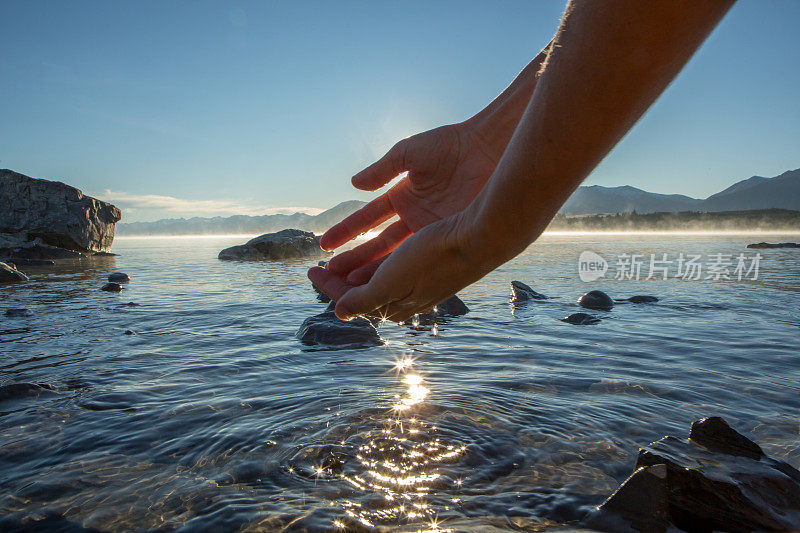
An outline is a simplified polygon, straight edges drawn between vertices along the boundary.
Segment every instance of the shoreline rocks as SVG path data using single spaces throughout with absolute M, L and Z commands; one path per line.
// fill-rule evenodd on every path
M 60 182 L 34 178 L 6 169 L 0 169 L 0 205 L 6 205 L 12 208 L 0 211 L 0 248 L 9 249 L 24 248 L 29 242 L 83 253 L 104 252 L 111 246 L 114 236 L 114 224 L 121 219 L 121 211 L 113 205 L 85 195 L 78 189 Z
M 775 243 L 762 242 L 758 243 L 752 243 L 747 245 L 746 248 L 753 249 L 763 249 L 786 248 L 800 248 L 800 243 L 787 242 L 779 243 Z
M 788 464 L 768 457 L 757 444 L 733 429 L 720 417 L 711 417 L 693 422 L 688 440 L 667 436 L 640 449 L 633 474 L 587 519 L 587 525 L 604 530 L 619 530 L 619 519 L 638 531 L 665 531 L 671 527 L 692 531 L 794 531 L 800 523 L 800 472 Z
M 218 259 L 223 260 L 256 261 L 293 259 L 315 257 L 320 257 L 328 254 L 319 246 L 320 238 L 312 233 L 295 229 L 286 229 L 278 232 L 265 234 L 254 238 L 244 244 L 227 248 L 219 252 Z

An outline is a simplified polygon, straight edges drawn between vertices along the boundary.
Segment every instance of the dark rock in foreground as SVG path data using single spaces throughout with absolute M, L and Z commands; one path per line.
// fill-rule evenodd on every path
M 574 313 L 560 320 L 564 322 L 576 325 L 590 325 L 595 324 L 600 322 L 600 319 L 592 315 L 585 313 Z
M 118 283 L 110 282 L 102 286 L 100 290 L 102 291 L 111 292 L 122 292 L 122 288 Z
M 323 313 L 307 318 L 296 333 L 296 337 L 305 344 L 310 345 L 357 347 L 368 347 L 382 345 L 383 341 L 373 323 L 366 318 L 358 317 L 348 321 L 343 321 L 337 318 L 333 310 L 333 301 Z
M 125 273 L 120 272 L 114 272 L 107 277 L 109 282 L 119 283 L 130 282 L 130 277 Z
M 11 265 L 1 262 L 0 263 L 0 283 L 9 282 L 22 281 L 26 281 L 29 279 L 26 275 L 15 268 L 13 264 Z
M 610 310 L 614 305 L 613 300 L 604 292 L 598 290 L 594 290 L 586 293 L 579 298 L 578 302 L 582 307 L 599 310 Z
M 9 308 L 4 312 L 4 316 L 9 317 L 15 318 L 24 317 L 29 317 L 34 315 L 29 309 L 25 308 Z
M 11 234 L 24 234 L 27 241 L 38 239 L 44 244 L 81 252 L 104 251 L 111 246 L 114 235 L 114 224 L 121 219 L 120 210 L 111 204 L 86 196 L 79 190 L 64 183 L 33 178 L 5 169 L 0 171 L 0 205 L 13 207 L 0 210 L 0 232 Z
M 548 299 L 548 297 L 535 291 L 529 286 L 519 281 L 511 281 L 511 291 L 512 301 L 517 301 L 540 300 Z
M 767 457 L 758 445 L 734 430 L 720 417 L 712 417 L 694 422 L 688 440 L 668 436 L 641 449 L 636 464 L 636 470 L 599 509 L 601 513 L 593 515 L 587 522 L 589 526 L 609 530 L 619 530 L 604 512 L 623 520 L 637 531 L 665 531 L 669 526 L 691 531 L 796 531 L 800 522 L 800 472 L 786 463 Z
M 287 229 L 274 233 L 265 234 L 252 239 L 245 244 L 231 247 L 223 250 L 219 253 L 218 258 L 224 260 L 237 260 L 248 261 L 293 259 L 323 256 L 326 252 L 319 245 L 320 238 L 309 232 L 293 229 Z
M 781 243 L 773 243 L 761 242 L 757 243 L 748 244 L 745 248 L 758 249 L 786 248 L 800 248 L 800 243 L 787 242 Z

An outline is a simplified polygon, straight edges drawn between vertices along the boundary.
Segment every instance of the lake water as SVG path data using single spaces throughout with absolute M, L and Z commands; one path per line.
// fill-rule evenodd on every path
M 385 323 L 378 328 L 386 345 L 367 349 L 312 349 L 293 337 L 304 318 L 323 311 L 304 274 L 312 262 L 242 263 L 217 261 L 216 252 L 244 238 L 119 238 L 112 249 L 120 256 L 45 270 L 28 268 L 30 282 L 0 286 L 1 308 L 29 307 L 32 317 L 0 317 L 0 385 L 23 382 L 51 385 L 37 395 L 6 394 L 0 404 L 0 529 L 42 525 L 107 530 L 423 530 L 539 530 L 575 525 L 587 511 L 603 501 L 632 470 L 638 448 L 667 434 L 685 437 L 693 419 L 718 414 L 777 458 L 800 467 L 800 250 L 762 250 L 757 279 L 737 279 L 733 271 L 747 242 L 797 240 L 797 236 L 685 235 L 546 235 L 521 256 L 460 294 L 472 312 L 425 328 Z M 704 278 L 715 254 L 730 254 L 733 279 L 677 279 L 673 275 L 646 280 L 650 252 L 675 260 L 680 253 L 702 255 Z M 592 326 L 573 326 L 558 319 L 578 310 L 576 299 L 589 289 L 602 289 L 617 299 L 643 293 L 661 298 L 655 304 L 622 304 L 607 312 L 591 312 L 603 320 Z M 605 277 L 587 284 L 578 278 L 578 255 L 591 249 L 611 263 Z M 514 306 L 509 301 L 509 282 L 516 279 L 555 299 Z M 622 253 L 645 255 L 640 279 L 613 279 Z M 121 294 L 99 292 L 108 273 L 122 270 L 133 278 Z

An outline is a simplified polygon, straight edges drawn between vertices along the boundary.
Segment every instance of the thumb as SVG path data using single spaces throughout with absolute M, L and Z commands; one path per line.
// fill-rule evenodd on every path
M 359 315 L 368 314 L 376 310 L 389 303 L 390 296 L 375 288 L 374 284 L 369 284 L 355 287 L 347 291 L 338 301 L 335 308 L 335 312 L 338 318 L 345 320 L 351 320 Z
M 382 158 L 365 169 L 353 176 L 352 181 L 353 186 L 359 189 L 370 191 L 377 190 L 386 184 L 402 172 L 407 170 L 405 161 L 410 142 L 407 138 L 396 143 Z

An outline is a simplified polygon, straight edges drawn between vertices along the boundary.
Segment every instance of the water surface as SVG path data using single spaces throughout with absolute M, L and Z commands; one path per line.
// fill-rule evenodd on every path
M 0 286 L 1 307 L 27 307 L 34 316 L 0 319 L 0 383 L 42 383 L 53 389 L 0 398 L 0 526 L 10 527 L 39 520 L 107 531 L 148 530 L 469 530 L 545 530 L 573 524 L 608 495 L 631 471 L 638 447 L 668 434 L 685 436 L 693 419 L 719 414 L 777 458 L 800 467 L 800 308 L 800 253 L 796 250 L 762 250 L 758 280 L 609 279 L 581 283 L 576 260 L 583 250 L 594 250 L 610 261 L 622 254 L 755 254 L 743 245 L 765 239 L 751 236 L 670 236 L 546 235 L 521 256 L 460 294 L 472 312 L 425 328 L 385 323 L 379 329 L 387 344 L 376 348 L 321 350 L 302 345 L 293 335 L 304 318 L 323 311 L 304 274 L 310 262 L 242 263 L 217 261 L 215 253 L 243 238 L 118 239 L 113 246 L 119 257 L 29 271 L 30 282 Z M 649 293 L 662 299 L 657 304 L 619 305 L 609 312 L 594 312 L 602 323 L 577 327 L 558 320 L 577 310 L 576 299 L 589 289 L 602 289 L 617 298 Z M 555 299 L 515 306 L 509 303 L 509 281 L 521 280 Z M 133 278 L 120 295 L 97 290 L 112 271 L 124 271 Z

